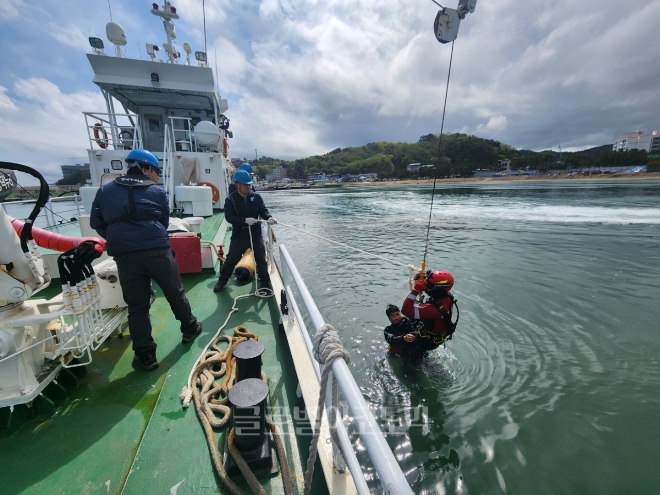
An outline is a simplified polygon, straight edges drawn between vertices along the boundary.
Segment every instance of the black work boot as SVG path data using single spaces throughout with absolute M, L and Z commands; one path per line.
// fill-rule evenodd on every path
M 149 371 L 156 369 L 159 365 L 155 353 L 146 353 L 140 356 L 136 354 L 132 363 L 133 368 L 137 369 L 140 368 Z
M 266 279 L 268 280 L 260 280 L 260 288 L 268 289 L 272 290 L 272 285 L 270 279 Z
M 217 283 L 215 285 L 213 289 L 214 292 L 219 292 L 223 290 L 227 283 L 227 280 L 219 279 Z
M 193 342 L 197 336 L 201 334 L 202 330 L 202 324 L 198 322 L 193 328 L 186 332 L 183 332 L 182 339 L 182 343 L 185 344 Z

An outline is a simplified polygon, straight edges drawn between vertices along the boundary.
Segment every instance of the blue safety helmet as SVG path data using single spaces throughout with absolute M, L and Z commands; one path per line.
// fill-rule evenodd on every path
M 239 167 L 238 171 L 239 170 L 243 170 L 247 172 L 251 175 L 253 174 L 253 170 L 251 165 L 248 163 L 242 163 Z
M 249 185 L 253 183 L 249 173 L 247 171 L 239 169 L 235 174 L 233 179 L 235 183 L 239 183 Z
M 125 160 L 129 167 L 134 165 L 145 166 L 150 166 L 160 171 L 159 161 L 156 156 L 152 153 L 146 150 L 142 149 L 133 149 L 128 155 Z

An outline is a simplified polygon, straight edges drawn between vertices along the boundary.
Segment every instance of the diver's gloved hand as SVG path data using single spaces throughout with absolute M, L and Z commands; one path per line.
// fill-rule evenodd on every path
M 248 218 L 245 218 L 245 223 L 250 226 L 251 226 L 257 223 L 258 221 L 258 219 L 250 217 L 246 217 Z
M 270 225 L 277 224 L 277 221 L 272 217 L 270 217 L 267 221 L 268 224 Z
M 425 279 L 423 280 L 419 280 L 415 283 L 413 287 L 413 291 L 415 291 L 418 293 L 425 291 L 427 283 Z

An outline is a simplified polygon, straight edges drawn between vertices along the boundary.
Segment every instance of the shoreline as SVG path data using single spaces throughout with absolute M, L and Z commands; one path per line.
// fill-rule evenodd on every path
M 549 176 L 518 176 L 496 177 L 482 177 L 437 179 L 437 183 L 461 183 L 484 182 L 492 183 L 513 182 L 568 181 L 589 181 L 618 180 L 660 180 L 660 172 L 638 172 L 640 173 L 618 174 L 604 174 L 571 176 L 567 175 Z M 423 184 L 431 184 L 435 181 L 432 179 L 414 179 L 394 181 L 344 183 L 342 186 L 354 187 L 359 186 L 400 185 Z

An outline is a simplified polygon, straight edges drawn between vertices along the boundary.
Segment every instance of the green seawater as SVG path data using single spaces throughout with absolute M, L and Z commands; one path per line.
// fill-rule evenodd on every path
M 660 181 L 542 181 L 521 183 L 481 183 L 438 186 L 430 231 L 429 268 L 450 270 L 457 282 L 453 291 L 460 303 L 460 323 L 454 339 L 415 366 L 388 356 L 381 329 L 387 324 L 384 310 L 387 303 L 401 304 L 408 293 L 408 270 L 277 226 L 277 239 L 289 249 L 327 322 L 336 326 L 351 357 L 350 367 L 416 494 L 584 494 L 659 493 L 658 446 L 660 427 Z M 405 263 L 419 264 L 423 255 L 432 186 L 423 185 L 275 192 L 262 194 L 273 215 L 281 222 Z M 371 487 L 377 493 L 383 492 L 357 435 L 353 437 Z M 351 427 L 350 411 L 346 411 L 346 423 Z

